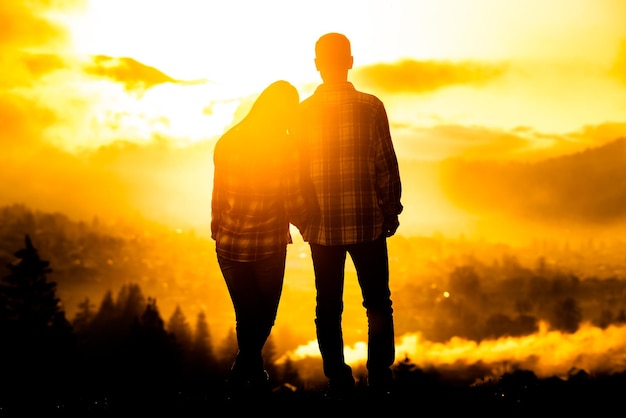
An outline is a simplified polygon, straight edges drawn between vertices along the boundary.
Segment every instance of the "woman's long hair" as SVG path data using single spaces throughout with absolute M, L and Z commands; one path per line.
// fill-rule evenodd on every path
M 295 114 L 296 109 L 299 102 L 299 95 L 297 89 L 287 81 L 279 80 L 271 84 L 263 90 L 253 104 L 249 112 L 237 126 L 246 131 L 252 130 L 258 135 L 282 133 L 286 132 Z

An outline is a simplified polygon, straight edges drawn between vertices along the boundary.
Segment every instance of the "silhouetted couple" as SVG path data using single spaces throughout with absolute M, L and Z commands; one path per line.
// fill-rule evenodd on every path
M 247 116 L 219 139 L 214 150 L 214 178 L 211 232 L 216 244 L 217 258 L 234 306 L 238 352 L 227 382 L 232 395 L 247 393 L 268 393 L 269 377 L 265 370 L 262 350 L 274 324 L 283 286 L 287 246 L 292 240 L 289 227 L 292 223 L 310 246 L 316 285 L 316 332 L 328 386 L 327 397 L 335 399 L 349 398 L 355 391 L 355 382 L 351 367 L 345 362 L 342 323 L 344 278 L 346 254 L 350 255 L 355 266 L 368 321 L 368 388 L 373 394 L 384 395 L 390 392 L 393 384 L 392 366 L 395 359 L 394 329 L 386 238 L 393 236 L 399 225 L 401 182 L 385 107 L 377 97 L 356 90 L 347 76 L 354 63 L 349 40 L 343 34 L 329 33 L 319 38 L 315 46 L 315 64 L 323 82 L 310 97 L 300 102 L 297 90 L 285 80 L 272 83 L 258 97 Z

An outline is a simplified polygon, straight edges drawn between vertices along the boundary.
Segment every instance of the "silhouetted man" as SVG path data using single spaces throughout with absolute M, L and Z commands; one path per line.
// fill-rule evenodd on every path
M 348 72 L 353 66 L 350 41 L 343 34 L 329 33 L 319 38 L 315 46 L 315 64 L 323 82 L 312 95 L 301 103 L 296 135 L 301 146 L 304 174 L 309 183 L 307 197 L 311 211 L 309 222 L 302 235 L 310 245 L 316 283 L 316 331 L 325 375 L 329 379 L 328 396 L 334 398 L 346 398 L 354 392 L 355 383 L 351 367 L 345 363 L 342 329 L 343 295 L 346 254 L 350 254 L 356 269 L 368 320 L 368 388 L 376 394 L 388 394 L 393 383 L 391 367 L 395 359 L 394 329 L 386 239 L 394 234 L 399 225 L 398 216 L 403 208 L 400 201 L 401 185 L 397 160 L 392 141 L 385 107 L 377 97 L 358 91 L 348 79 Z

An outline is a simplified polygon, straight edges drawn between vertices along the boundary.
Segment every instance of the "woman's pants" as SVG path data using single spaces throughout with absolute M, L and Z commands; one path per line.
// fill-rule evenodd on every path
M 262 350 L 274 324 L 282 291 L 285 268 L 286 254 L 286 250 L 263 260 L 251 262 L 235 262 L 218 256 L 218 262 L 227 286 L 234 307 L 236 322 L 236 333 L 238 345 L 238 353 L 232 369 L 233 376 L 248 380 L 257 376 L 265 375 L 262 354 Z

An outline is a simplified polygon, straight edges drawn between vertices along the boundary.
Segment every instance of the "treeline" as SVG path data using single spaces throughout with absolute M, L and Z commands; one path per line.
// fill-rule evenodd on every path
M 575 332 L 584 320 L 603 328 L 612 324 L 622 324 L 626 319 L 626 280 L 618 274 L 624 246 L 603 247 L 598 243 L 577 249 L 544 245 L 526 249 L 512 248 L 502 244 L 438 238 L 400 237 L 390 241 L 393 295 L 398 335 L 420 331 L 429 341 L 445 342 L 454 336 L 475 340 L 526 335 L 536 332 L 540 321 L 549 322 L 552 328 L 565 332 Z M 85 309 L 85 298 L 99 303 L 104 295 L 133 283 L 141 283 L 141 289 L 158 302 L 161 312 L 183 311 L 194 321 L 206 305 L 211 307 L 209 322 L 215 327 L 230 324 L 231 318 L 226 316 L 232 309 L 209 241 L 190 233 L 179 234 L 156 224 L 130 223 L 109 224 L 96 218 L 90 222 L 76 222 L 61 214 L 32 211 L 21 204 L 0 208 L 0 263 L 12 262 L 14 249 L 23 244 L 24 233 L 29 231 L 38 248 L 54 265 L 54 277 L 62 306 L 70 320 Z M 598 270 L 604 265 L 608 274 L 601 278 L 582 276 L 575 269 L 591 270 L 587 258 L 598 261 Z M 351 329 L 346 329 L 346 337 L 350 337 Z
M 515 256 L 505 255 L 500 259 L 487 263 L 470 256 L 437 278 L 418 280 L 406 284 L 394 292 L 394 304 L 396 311 L 411 311 L 412 315 L 396 315 L 399 333 L 420 331 L 428 341 L 444 342 L 455 336 L 475 341 L 529 335 L 539 331 L 540 321 L 549 324 L 550 329 L 566 333 L 575 333 L 584 321 L 601 328 L 626 323 L 626 280 L 616 277 L 601 279 L 590 277 L 585 278 L 549 265 L 545 257 L 538 258 L 534 267 L 523 266 Z
M 194 231 L 180 231 L 140 219 L 122 220 L 102 220 L 96 217 L 89 221 L 75 221 L 60 213 L 50 213 L 32 210 L 22 204 L 0 207 L 0 265 L 12 262 L 14 250 L 23 244 L 24 234 L 28 233 L 36 244 L 37 248 L 54 266 L 53 278 L 57 284 L 57 291 L 68 318 L 72 318 L 85 297 L 90 297 L 92 301 L 99 301 L 106 292 L 117 289 L 128 283 L 139 283 L 143 291 L 158 301 L 161 312 L 171 313 L 183 300 L 185 312 L 195 315 L 201 311 L 204 304 L 216 312 L 230 312 L 232 308 L 217 263 L 213 247 L 207 239 L 195 235 Z
M 211 337 L 208 320 L 204 312 L 199 312 L 193 328 L 179 306 L 167 321 L 162 318 L 155 299 L 145 296 L 138 284 L 123 285 L 115 298 L 110 290 L 106 293 L 97 310 L 87 297 L 72 321 L 67 318 L 56 293 L 56 283 L 47 278 L 53 270 L 49 262 L 41 258 L 29 235 L 25 235 L 23 247 L 14 253 L 15 261 L 7 265 L 9 272 L 0 282 L 0 401 L 0 410 L 23 410 L 38 405 L 50 411 L 66 402 L 81 403 L 86 407 L 106 409 L 107 402 L 121 405 L 156 402 L 169 405 L 177 401 L 176 397 L 200 397 L 220 399 L 222 386 L 237 350 L 236 338 L 233 332 L 225 341 L 215 344 Z M 281 369 L 273 365 L 276 356 L 271 338 L 265 349 L 268 370 L 275 386 L 287 384 L 294 388 L 300 385 L 297 372 L 288 360 Z

